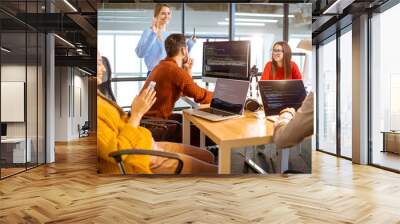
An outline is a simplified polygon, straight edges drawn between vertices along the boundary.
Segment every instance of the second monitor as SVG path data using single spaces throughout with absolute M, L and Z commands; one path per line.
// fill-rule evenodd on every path
M 202 71 L 203 77 L 218 78 L 234 79 L 245 80 L 249 80 L 250 58 L 251 53 L 250 50 L 250 41 L 219 41 L 215 42 L 203 42 L 203 64 Z

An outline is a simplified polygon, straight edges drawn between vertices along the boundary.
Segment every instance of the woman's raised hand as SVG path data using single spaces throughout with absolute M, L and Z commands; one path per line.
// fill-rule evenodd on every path
M 135 127 L 139 126 L 140 121 L 143 116 L 151 107 L 155 102 L 156 100 L 156 96 L 155 98 L 156 93 L 154 90 L 149 88 L 149 85 L 148 87 L 141 91 L 134 99 L 131 105 L 131 112 L 130 123 Z
M 157 18 L 154 17 L 152 21 L 152 23 L 151 28 L 153 32 L 157 33 L 159 29 L 158 26 L 158 22 Z

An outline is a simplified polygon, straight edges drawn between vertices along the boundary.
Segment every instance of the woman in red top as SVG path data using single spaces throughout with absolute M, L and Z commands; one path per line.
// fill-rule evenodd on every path
M 261 80 L 275 80 L 296 79 L 302 79 L 302 76 L 300 72 L 298 67 L 295 62 L 291 61 L 292 53 L 289 45 L 283 41 L 279 41 L 281 42 L 276 42 L 273 46 L 272 56 L 272 60 L 267 63 L 265 67 L 262 75 Z

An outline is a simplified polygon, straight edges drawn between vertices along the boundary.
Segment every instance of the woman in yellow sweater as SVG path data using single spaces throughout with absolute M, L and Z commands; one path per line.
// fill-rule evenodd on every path
M 149 110 L 156 100 L 154 91 L 147 88 L 134 98 L 131 107 L 131 114 L 130 118 L 115 102 L 109 100 L 98 91 L 97 102 L 97 126 L 98 168 L 101 173 L 120 173 L 113 157 L 109 157 L 109 153 L 117 150 L 132 149 L 148 149 L 171 152 L 177 153 L 184 163 L 182 171 L 182 174 L 198 174 L 217 173 L 217 166 L 213 164 L 214 158 L 210 152 L 199 148 L 186 145 L 167 142 L 155 142 L 152 137 L 151 132 L 145 128 L 139 126 L 142 116 Z M 139 174 L 166 173 L 172 174 L 177 166 L 176 160 L 153 156 L 143 155 L 131 155 L 123 157 L 126 172 L 129 173 Z M 101 58 L 98 54 L 97 61 L 97 84 L 101 85 L 105 69 Z

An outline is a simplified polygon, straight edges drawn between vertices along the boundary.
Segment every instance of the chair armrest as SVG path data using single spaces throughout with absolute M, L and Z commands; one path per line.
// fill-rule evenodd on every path
M 178 154 L 168 152 L 151 150 L 135 149 L 128 149 L 126 150 L 120 150 L 113 152 L 109 153 L 109 156 L 114 158 L 119 166 L 121 170 L 121 172 L 125 175 L 126 173 L 123 165 L 122 156 L 125 155 L 150 155 L 163 157 L 171 159 L 174 159 L 178 161 L 178 164 L 175 170 L 175 174 L 180 174 L 182 170 L 183 166 L 183 161 L 179 156 Z
M 146 125 L 151 125 L 159 127 L 163 127 L 163 128 L 167 129 L 167 128 L 166 124 L 163 124 L 151 121 L 152 120 L 141 120 L 140 123 Z
M 154 122 L 160 123 L 175 124 L 182 126 L 183 125 L 179 122 L 175 120 L 171 120 L 159 118 L 151 117 L 145 117 L 141 120 L 143 121 Z

